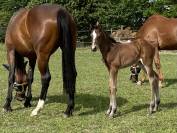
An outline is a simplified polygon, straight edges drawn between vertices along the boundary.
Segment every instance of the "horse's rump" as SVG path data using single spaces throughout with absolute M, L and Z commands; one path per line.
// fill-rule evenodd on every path
M 137 33 L 137 38 L 142 38 L 148 41 L 151 45 L 156 46 L 160 49 L 163 50 L 176 50 L 177 48 L 177 19 L 173 19 L 164 17 L 159 15 L 154 15 L 152 16 L 146 20 L 146 21 Z

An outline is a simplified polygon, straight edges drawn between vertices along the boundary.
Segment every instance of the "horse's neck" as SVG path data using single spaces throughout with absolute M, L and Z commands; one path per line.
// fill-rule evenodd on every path
M 104 60 L 105 59 L 106 59 L 107 56 L 110 50 L 113 45 L 112 41 L 110 40 L 109 36 L 104 33 L 102 33 L 102 39 L 101 39 L 99 47 L 102 55 Z

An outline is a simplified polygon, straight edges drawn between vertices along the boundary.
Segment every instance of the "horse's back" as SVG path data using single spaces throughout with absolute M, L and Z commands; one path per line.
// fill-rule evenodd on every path
M 142 38 L 149 42 L 151 44 L 159 47 L 159 49 L 177 49 L 177 19 L 168 18 L 158 15 L 154 15 L 150 17 L 149 17 L 140 29 L 137 34 L 137 38 Z
M 67 15 L 65 16 L 71 17 L 69 13 L 62 7 L 58 5 L 52 4 L 42 4 L 44 5 L 39 5 L 34 7 L 31 9 L 24 9 L 17 12 L 15 16 L 12 17 L 8 27 L 7 29 L 6 40 L 6 44 L 8 48 L 12 47 L 13 48 L 22 55 L 25 56 L 34 54 L 38 54 L 37 52 L 41 51 L 42 48 L 44 52 L 49 51 L 47 52 L 51 54 L 59 47 L 60 39 L 59 37 L 60 27 L 57 23 L 57 16 L 60 11 L 62 11 Z M 77 32 L 74 29 L 73 33 Z

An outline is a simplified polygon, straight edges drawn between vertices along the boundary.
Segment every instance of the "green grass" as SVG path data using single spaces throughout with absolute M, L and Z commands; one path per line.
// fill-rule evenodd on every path
M 150 87 L 148 81 L 142 86 L 138 86 L 129 82 L 129 68 L 123 69 L 119 72 L 118 79 L 117 95 L 118 109 L 121 112 L 119 116 L 113 119 L 108 118 L 105 114 L 109 103 L 108 90 L 108 75 L 107 70 L 101 60 L 100 52 L 92 53 L 89 48 L 78 48 L 76 53 L 77 73 L 78 71 L 76 96 L 74 116 L 69 118 L 63 118 L 62 113 L 66 107 L 65 97 L 62 94 L 61 62 L 61 51 L 57 51 L 50 59 L 50 67 L 52 78 L 48 92 L 47 100 L 44 108 L 37 117 L 30 117 L 31 112 L 37 104 L 41 86 L 40 81 L 40 75 L 36 66 L 33 87 L 33 99 L 32 103 L 33 107 L 29 108 L 24 108 L 22 103 L 15 100 L 12 103 L 13 112 L 7 113 L 0 112 L 0 132 L 42 132 L 50 133 L 49 132 L 79 133 L 81 132 L 86 133 L 105 132 L 103 133 L 112 132 L 119 132 L 123 133 L 130 132 L 148 133 L 177 132 L 177 59 L 176 54 L 161 54 L 161 58 L 162 66 L 165 78 L 166 87 L 161 89 L 160 92 L 161 98 L 160 111 L 150 116 L 147 115 L 147 110 L 150 99 Z M 8 72 L 2 67 L 0 67 L 0 105 L 3 106 L 7 90 L 7 80 Z M 0 45 L 0 64 L 6 63 L 6 54 L 4 46 Z

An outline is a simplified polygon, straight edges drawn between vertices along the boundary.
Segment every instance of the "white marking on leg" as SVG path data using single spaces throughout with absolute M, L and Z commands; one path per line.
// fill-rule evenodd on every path
M 32 111 L 31 116 L 36 116 L 40 110 L 44 107 L 44 100 L 39 99 L 38 103 L 35 109 Z
M 111 96 L 112 98 L 111 97 L 112 101 L 112 109 L 110 115 L 110 117 L 113 117 L 115 113 L 116 107 L 117 109 L 116 96 L 114 94 Z

